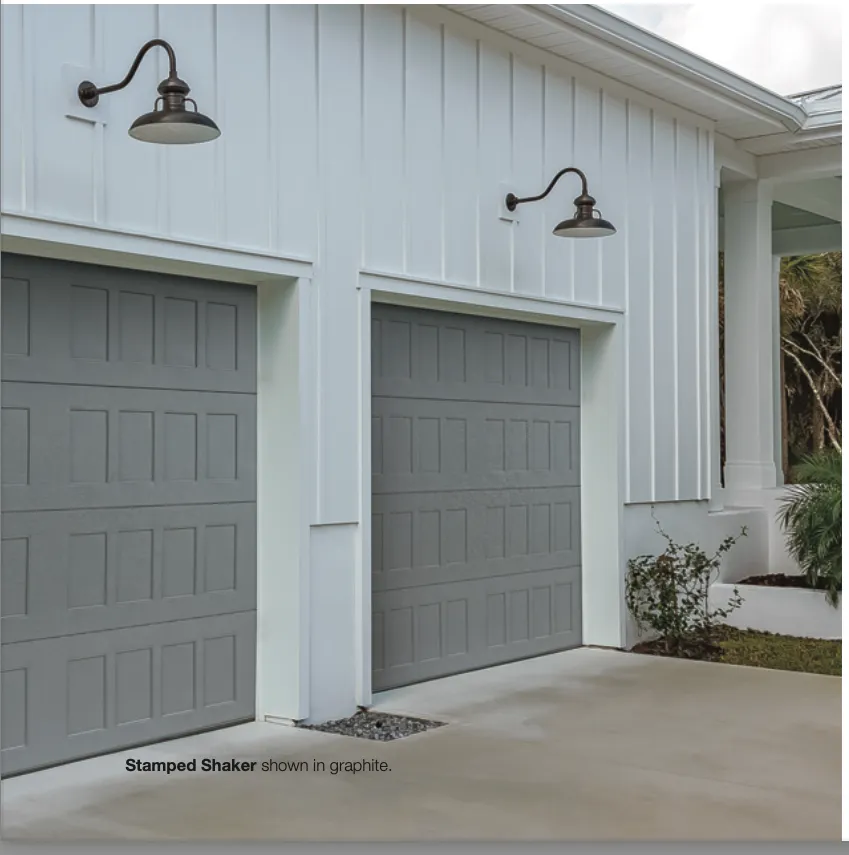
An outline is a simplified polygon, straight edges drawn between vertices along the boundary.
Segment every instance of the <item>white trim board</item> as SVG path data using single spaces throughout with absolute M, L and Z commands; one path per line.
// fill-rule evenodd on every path
M 371 302 L 379 302 L 581 328 L 581 490 L 582 598 L 583 644 L 620 648 L 626 644 L 627 618 L 624 601 L 624 489 L 625 481 L 624 448 L 625 355 L 624 344 L 624 314 L 621 309 L 605 309 L 533 298 L 368 271 L 360 271 L 359 349 L 361 500 L 361 522 L 358 549 L 355 611 L 358 635 L 356 696 L 358 705 L 372 704 L 370 631 L 371 611 L 371 418 Z
M 282 257 L 246 248 L 231 248 L 160 236 L 152 236 L 82 223 L 8 212 L 0 214 L 0 247 L 3 251 L 73 261 L 226 281 L 241 284 L 258 284 L 262 282 L 312 277 L 313 265 L 309 260 Z
M 111 233 L 107 230 L 3 215 L 2 249 L 6 252 L 251 285 L 257 287 L 257 628 L 256 717 L 299 720 L 309 716 L 310 688 L 309 679 L 310 531 L 314 504 L 309 498 L 314 490 L 312 462 L 314 458 L 314 291 L 311 278 L 286 275 L 285 271 L 313 269 L 310 265 L 254 254 L 187 245 L 174 241 Z
M 577 302 L 561 301 L 543 297 L 488 290 L 456 283 L 424 279 L 398 274 L 364 269 L 360 271 L 359 288 L 371 291 L 374 301 L 435 308 L 463 313 L 482 314 L 525 321 L 564 325 L 567 320 L 571 326 L 617 323 L 624 315 L 624 309 L 617 306 L 598 306 Z

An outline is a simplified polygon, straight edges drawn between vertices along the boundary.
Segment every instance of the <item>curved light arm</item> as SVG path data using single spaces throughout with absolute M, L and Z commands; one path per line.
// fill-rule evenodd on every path
M 582 184 L 582 196 L 588 197 L 587 183 L 587 179 L 582 171 L 574 167 L 568 167 L 559 171 L 554 177 L 546 189 L 539 195 L 530 197 L 518 198 L 512 193 L 508 194 L 505 199 L 505 203 L 508 210 L 513 211 L 519 204 L 541 200 L 547 196 L 562 176 L 567 173 L 575 173 L 580 177 Z
M 131 82 L 147 52 L 154 47 L 161 47 L 166 50 L 169 60 L 169 79 L 178 80 L 175 52 L 169 43 L 161 39 L 153 39 L 144 44 L 138 53 L 125 78 L 119 83 L 99 88 L 89 81 L 84 81 L 78 85 L 78 95 L 82 103 L 88 107 L 94 107 L 97 103 L 100 95 L 110 93 L 124 88 Z

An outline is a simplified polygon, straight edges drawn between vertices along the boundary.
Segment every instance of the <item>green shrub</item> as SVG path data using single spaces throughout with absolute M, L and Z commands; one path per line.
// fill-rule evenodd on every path
M 842 548 L 841 527 L 842 517 L 841 472 L 842 460 L 840 452 L 823 450 L 805 458 L 794 472 L 796 483 L 788 487 L 788 494 L 779 511 L 779 520 L 786 533 L 788 550 L 801 568 L 811 586 L 824 588 L 828 602 L 836 607 L 839 603 L 842 586 Z
M 739 535 L 724 539 L 713 556 L 709 556 L 696 544 L 679 545 L 665 532 L 655 516 L 657 530 L 667 543 L 666 550 L 659 556 L 643 555 L 629 560 L 626 582 L 626 604 L 640 631 L 651 630 L 664 642 L 667 652 L 676 655 L 695 644 L 710 645 L 714 626 L 742 605 L 743 600 L 736 588 L 726 608 L 709 609 L 709 588 L 716 580 L 723 555 L 728 552 L 740 537 L 746 536 L 746 528 L 742 528 Z

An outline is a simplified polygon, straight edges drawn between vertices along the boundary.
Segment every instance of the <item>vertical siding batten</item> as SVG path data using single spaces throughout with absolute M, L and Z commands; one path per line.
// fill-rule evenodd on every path
M 598 141 L 599 163 L 599 173 L 597 179 L 603 189 L 603 177 L 604 173 L 603 154 L 604 128 L 604 89 L 600 87 L 599 92 L 598 115 Z M 603 244 L 599 240 L 596 245 L 598 274 L 597 279 L 597 301 L 599 305 L 604 305 L 603 292 Z
M 706 132 L 707 151 L 706 164 L 707 175 L 706 184 L 708 192 L 706 198 L 707 214 L 710 224 L 710 241 L 707 253 L 710 264 L 706 286 L 711 289 L 711 280 L 718 279 L 718 207 L 717 193 L 714 182 L 715 148 L 715 137 L 713 132 Z M 706 356 L 705 377 L 710 378 L 710 367 L 711 363 L 710 350 L 711 329 L 707 328 L 705 332 L 706 344 Z M 719 393 L 719 376 L 713 379 L 713 383 L 717 388 L 717 397 Z M 708 487 L 712 481 L 709 467 L 706 476 Z M 711 444 L 709 431 L 705 442 Z M 713 313 L 709 313 L 707 321 L 709 325 Z M 715 454 L 720 455 L 718 446 Z M 718 307 L 716 312 L 718 320 Z M 707 454 L 706 459 L 711 455 Z
M 629 441 L 631 426 L 631 407 L 632 403 L 631 384 L 631 363 L 629 358 L 631 337 L 630 316 L 631 279 L 630 274 L 631 267 L 630 238 L 630 219 L 628 215 L 631 197 L 628 165 L 631 157 L 630 142 L 631 136 L 630 101 L 626 100 L 624 104 L 625 144 L 625 180 L 624 184 L 625 196 L 622 206 L 623 216 L 622 242 L 624 257 L 624 306 L 626 321 L 624 325 L 624 350 L 626 356 L 624 360 L 625 416 L 625 441 L 624 445 L 625 467 L 625 501 L 629 503 L 632 499 L 631 447 Z
M 409 131 L 407 118 L 408 112 L 408 98 L 407 94 L 408 84 L 408 38 L 409 16 L 408 10 L 405 6 L 401 11 L 402 19 L 401 46 L 401 58 L 402 66 L 401 81 L 402 89 L 401 112 L 401 147 L 403 216 L 402 223 L 402 272 L 409 273 L 410 214 L 410 208 L 408 192 L 409 177 L 407 151 Z
M 323 476 L 325 469 L 325 463 L 321 445 L 321 438 L 323 411 L 323 398 L 322 391 L 325 367 L 322 344 L 325 339 L 322 323 L 325 288 L 313 287 L 314 312 L 313 321 L 314 356 L 316 392 L 314 396 L 314 423 L 319 434 L 315 443 L 316 449 L 314 464 L 315 470 L 315 483 L 313 491 L 314 505 L 310 522 L 314 524 L 322 521 Z M 319 230 L 323 232 L 325 225 L 323 218 Z M 323 234 L 320 242 L 323 247 L 326 243 Z M 317 15 L 316 29 L 318 32 L 320 23 Z M 317 50 L 316 57 L 321 56 Z
M 440 36 L 440 120 L 439 124 L 440 132 L 440 162 L 442 166 L 439 185 L 440 193 L 440 278 L 444 281 L 446 277 L 446 191 L 444 177 L 446 169 L 446 82 L 445 25 L 441 23 L 439 28 Z
M 226 242 L 226 205 L 221 197 L 227 190 L 225 172 L 227 143 L 226 139 L 229 135 L 229 128 L 228 133 L 221 136 L 214 148 L 214 176 L 216 191 L 214 201 L 214 219 L 216 240 L 220 242 Z M 212 8 L 213 26 L 214 87 L 216 115 L 221 123 L 227 123 L 227 112 L 225 100 L 222 95 L 222 73 L 221 68 L 222 56 L 220 48 L 220 4 L 214 4 Z
M 577 157 L 577 125 L 578 121 L 576 104 L 577 94 L 577 82 L 574 74 L 570 79 L 570 161 L 568 165 L 574 165 Z M 577 271 L 576 259 L 577 253 L 577 247 L 574 242 L 569 241 L 570 256 L 569 261 L 570 270 L 568 279 L 569 283 L 568 299 L 574 300 L 578 299 L 578 291 L 576 283 Z
M 673 194 L 672 203 L 672 321 L 670 325 L 672 330 L 673 406 L 672 405 L 674 422 L 673 435 L 673 498 L 677 500 L 680 492 L 680 452 L 681 448 L 680 429 L 680 402 L 679 385 L 680 361 L 681 355 L 679 347 L 678 324 L 679 283 L 678 273 L 679 251 L 678 245 L 679 234 L 677 186 L 679 178 L 679 132 L 678 121 L 674 118 L 672 122 L 673 144 L 673 156 L 671 161 Z
M 326 251 L 326 227 L 321 204 L 325 193 L 325 182 L 322 170 L 322 154 L 325 138 L 322 128 L 321 118 L 324 99 L 322 95 L 321 50 L 322 45 L 321 32 L 321 6 L 315 3 L 313 7 L 314 27 L 314 60 L 315 82 L 315 113 L 316 157 L 315 161 L 316 171 L 316 186 L 319 202 L 316 206 L 316 263 L 320 266 Z M 316 299 L 316 324 L 319 331 L 321 314 L 317 294 Z M 316 520 L 320 506 L 319 489 L 316 485 Z M 317 395 L 317 409 L 316 424 L 320 424 L 318 417 L 321 396 Z M 317 335 L 316 342 L 320 340 Z
M 27 212 L 35 212 L 38 208 L 38 185 L 35 164 L 35 154 L 38 149 L 39 136 L 35 118 L 35 75 L 27 71 L 35 61 L 35 30 L 32 19 L 33 8 L 23 5 L 21 9 L 22 41 L 22 60 L 23 64 L 22 75 L 25 95 L 22 100 L 23 119 L 22 123 L 24 170 L 23 190 L 24 202 L 22 209 Z
M 361 201 L 360 205 L 364 206 L 365 200 L 368 194 L 368 182 L 366 178 L 366 163 L 367 159 L 366 148 L 366 76 L 365 72 L 366 40 L 366 5 L 359 6 L 361 42 L 359 73 L 360 104 L 359 129 L 359 143 L 360 153 L 359 172 L 361 188 L 358 197 Z M 359 235 L 359 264 L 365 268 L 367 218 L 365 210 L 361 208 Z
M 654 196 L 648 206 L 649 240 L 648 252 L 649 262 L 648 296 L 649 308 L 649 382 L 650 393 L 648 405 L 650 436 L 650 501 L 655 502 L 657 498 L 656 482 L 657 478 L 656 451 L 656 423 L 655 388 L 656 384 L 655 363 L 655 285 L 655 247 Z M 656 176 L 655 164 L 656 140 L 655 111 L 650 109 L 650 140 L 649 183 L 653 188 Z
M 540 184 L 541 188 L 545 186 L 547 181 L 546 169 L 546 141 L 548 132 L 547 107 L 548 68 L 544 63 L 541 68 L 541 89 L 540 93 L 541 115 L 541 130 L 539 159 L 540 169 Z M 544 216 L 538 242 L 538 250 L 541 261 L 540 270 L 542 294 L 549 295 L 549 285 L 547 274 L 548 221 Z
M 716 190 L 714 183 L 714 165 L 716 161 L 715 146 L 715 136 L 713 132 L 706 133 L 708 144 L 707 164 L 709 194 L 707 198 L 708 214 L 710 218 L 711 225 L 714 230 L 714 234 L 709 253 L 716 270 L 711 276 L 718 277 L 718 206 Z
M 515 180 L 516 173 L 514 133 L 515 129 L 515 113 L 514 109 L 515 99 L 514 64 L 514 55 L 512 51 L 508 53 L 509 71 L 508 106 L 509 150 L 509 174 L 511 179 Z M 518 223 L 513 223 L 509 231 L 509 289 L 511 293 L 515 291 L 516 269 L 516 230 Z
M 702 421 L 704 409 L 702 405 L 703 385 L 702 380 L 703 362 L 702 358 L 703 342 L 701 323 L 702 302 L 705 287 L 705 283 L 701 274 L 703 229 L 700 201 L 702 197 L 703 173 L 702 129 L 695 129 L 695 167 L 693 171 L 692 200 L 695 232 L 693 273 L 697 286 L 696 297 L 694 301 L 692 322 L 695 328 L 696 353 L 695 366 L 695 421 L 696 429 L 695 498 L 704 499 L 702 477 L 703 455 L 702 443 L 703 431 Z
M 271 252 L 279 252 L 279 226 L 278 211 L 280 207 L 280 186 L 278 153 L 280 148 L 274 143 L 279 133 L 274 97 L 274 73 L 272 48 L 274 31 L 271 5 L 266 5 L 265 10 L 265 37 L 267 94 L 266 105 L 268 120 L 266 126 L 266 155 L 268 164 L 270 188 L 267 197 L 268 208 L 267 212 L 268 246 Z
M 481 189 L 482 178 L 481 171 L 481 160 L 479 154 L 482 142 L 481 124 L 482 120 L 481 111 L 482 96 L 481 73 L 481 40 L 475 39 L 476 77 L 476 146 L 475 150 L 476 158 L 476 168 L 475 172 L 476 182 L 476 206 L 475 229 L 476 240 L 475 247 L 476 269 L 476 285 L 481 288 L 482 282 L 481 255 L 481 212 L 482 208 Z

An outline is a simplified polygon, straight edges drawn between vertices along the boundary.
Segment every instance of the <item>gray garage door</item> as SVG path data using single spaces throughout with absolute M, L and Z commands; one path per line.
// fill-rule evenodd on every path
M 254 710 L 255 632 L 256 294 L 249 288 L 4 254 L 2 262 L 2 685 L 2 772 L 7 774 L 250 718 Z
M 373 687 L 382 689 L 580 645 L 581 641 L 579 511 L 579 333 L 573 330 L 378 305 L 372 319 L 373 625 Z

